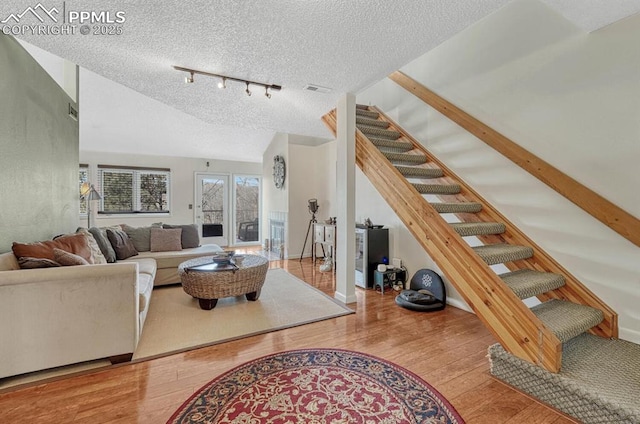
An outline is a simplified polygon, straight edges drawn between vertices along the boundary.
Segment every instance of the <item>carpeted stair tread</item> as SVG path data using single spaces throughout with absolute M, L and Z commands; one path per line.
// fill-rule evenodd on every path
M 597 309 L 591 307 L 557 299 L 553 299 L 531 308 L 531 310 L 563 343 L 578 335 L 583 333 L 602 322 L 604 318 L 603 312 Z
M 460 223 L 450 223 L 451 227 L 460 235 L 464 237 L 470 236 L 483 235 L 491 235 L 500 234 L 504 233 L 506 228 L 503 223 L 489 222 L 462 222 Z
M 492 265 L 531 258 L 533 255 L 533 248 L 526 246 L 512 245 L 504 243 L 494 244 L 472 247 L 472 248 L 488 265 Z
M 368 110 L 360 109 L 356 109 L 356 117 L 361 116 L 373 119 L 376 119 L 381 115 L 377 112 Z
M 356 125 L 362 125 L 372 127 L 376 127 L 383 128 L 385 129 L 389 127 L 389 122 L 379 120 L 360 116 L 356 116 Z
M 419 154 L 396 153 L 390 152 L 382 152 L 385 157 L 390 161 L 396 163 L 403 163 L 422 164 L 427 162 L 427 158 L 425 155 Z
M 415 183 L 411 185 L 413 185 L 419 193 L 424 194 L 456 194 L 460 193 L 461 189 L 460 185 L 456 184 L 421 184 Z
M 530 269 L 522 269 L 498 275 L 511 289 L 520 299 L 524 299 L 536 296 L 540 294 L 555 290 L 563 286 L 565 280 L 562 275 L 549 272 L 542 272 Z
M 618 339 L 608 339 L 585 333 L 574 338 L 563 345 L 562 367 L 559 373 L 551 373 L 535 365 L 509 354 L 498 343 L 489 348 L 492 375 L 501 380 L 547 403 L 587 424 L 621 424 L 640 423 L 640 345 Z
M 369 106 L 368 105 L 360 104 L 356 104 L 356 110 L 368 110 Z
M 438 178 L 444 176 L 443 171 L 439 168 L 427 168 L 411 166 L 403 166 L 399 165 L 395 167 L 402 175 L 406 177 L 429 178 Z
M 377 127 L 373 127 L 362 125 L 357 125 L 357 128 L 364 134 L 368 136 L 375 136 L 379 138 L 384 138 L 394 140 L 398 139 L 401 135 L 398 131 L 379 128 Z
M 403 152 L 411 150 L 414 148 L 413 144 L 408 142 L 402 141 L 393 140 L 389 139 L 372 137 L 367 137 L 376 147 L 381 148 L 388 148 Z
M 442 203 L 430 203 L 438 213 L 476 213 L 482 211 L 482 204 L 475 202 L 471 202 L 449 203 L 444 202 Z

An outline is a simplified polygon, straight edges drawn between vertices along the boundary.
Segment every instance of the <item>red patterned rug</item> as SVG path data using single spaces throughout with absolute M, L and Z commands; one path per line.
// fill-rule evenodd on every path
M 237 367 L 218 377 L 200 389 L 177 410 L 169 420 L 167 424 L 184 423 L 310 424 L 439 423 L 464 423 L 461 417 L 443 396 L 418 376 L 394 364 L 372 356 L 353 351 L 326 349 L 310 349 L 284 352 L 263 357 Z

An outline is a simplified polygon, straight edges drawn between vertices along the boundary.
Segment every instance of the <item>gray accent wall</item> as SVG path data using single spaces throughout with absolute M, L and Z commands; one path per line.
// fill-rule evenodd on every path
M 77 105 L 35 60 L 24 49 L 16 40 L 9 36 L 0 35 L 0 119 L 0 252 L 9 252 L 13 241 L 30 242 L 48 239 L 58 234 L 75 231 L 78 222 L 79 206 L 78 168 L 79 160 L 79 123 L 68 116 L 69 102 L 77 109 Z

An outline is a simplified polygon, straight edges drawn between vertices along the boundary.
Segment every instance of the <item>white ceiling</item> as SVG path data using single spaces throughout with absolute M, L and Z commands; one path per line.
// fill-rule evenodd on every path
M 357 92 L 379 80 L 506 4 L 509 0 L 411 0 L 396 2 L 377 0 L 256 0 L 252 1 L 210 0 L 176 0 L 65 1 L 66 10 L 125 12 L 122 35 L 27 35 L 18 37 L 49 52 L 78 64 L 85 69 L 81 74 L 81 149 L 251 161 L 258 162 L 276 131 L 326 138 L 331 136 L 320 120 L 344 92 Z M 586 31 L 591 31 L 640 11 L 640 0 L 542 0 Z M 240 78 L 282 85 L 284 89 L 267 99 L 257 86 L 250 98 L 244 94 L 244 85 L 229 82 L 227 90 L 218 90 L 215 79 L 196 76 L 195 84 L 183 84 L 186 74 L 173 70 L 172 64 Z M 0 8 L 0 21 L 12 13 L 19 13 L 35 2 L 4 0 Z M 331 88 L 332 93 L 324 94 L 302 90 L 309 83 Z M 55 2 L 43 2 L 44 7 L 63 7 Z

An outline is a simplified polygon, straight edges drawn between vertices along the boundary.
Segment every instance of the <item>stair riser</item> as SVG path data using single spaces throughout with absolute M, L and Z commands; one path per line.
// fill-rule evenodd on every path
M 379 113 L 372 111 L 366 110 L 356 109 L 356 116 L 360 116 L 372 119 L 376 119 L 380 117 Z
M 385 129 L 389 127 L 389 123 L 388 122 L 362 117 L 357 116 L 356 119 L 356 125 L 361 125 L 373 127 L 377 127 Z
M 392 140 L 396 140 L 400 137 L 400 133 L 396 131 L 391 130 L 387 130 L 379 128 L 362 126 L 356 127 L 364 134 L 368 136 L 373 136 L 377 138 L 382 138 Z

